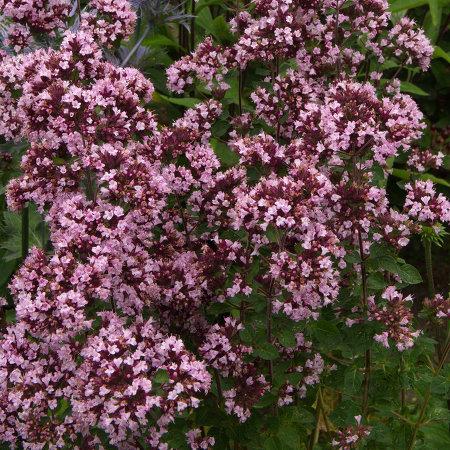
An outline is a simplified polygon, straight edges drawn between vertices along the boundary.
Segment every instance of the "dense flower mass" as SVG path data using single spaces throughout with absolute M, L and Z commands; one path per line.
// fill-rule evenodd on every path
M 417 181 L 412 184 L 410 183 L 406 184 L 407 195 L 404 207 L 407 214 L 421 224 L 432 226 L 440 222 L 450 223 L 450 203 L 444 195 L 436 193 L 432 180 L 427 181 Z
M 369 305 L 369 318 L 382 324 L 385 330 L 380 333 L 375 335 L 374 339 L 386 348 L 390 347 L 389 340 L 394 341 L 396 346 L 399 351 L 403 351 L 413 346 L 414 340 L 420 333 L 420 331 L 415 331 L 411 329 L 412 313 L 407 303 L 413 301 L 411 296 L 404 297 L 401 293 L 397 292 L 394 286 L 389 286 L 381 295 L 382 304 L 376 303 L 372 298 Z
M 11 23 L 7 30 L 7 44 L 13 51 L 17 53 L 29 46 L 32 40 L 32 36 L 42 33 L 54 35 L 55 31 L 63 29 L 72 6 L 70 0 L 0 0 L 0 11 L 3 16 L 10 19 Z
M 10 21 L 0 60 L 0 135 L 5 141 L 27 144 L 20 163 L 21 175 L 10 181 L 5 191 L 9 209 L 17 212 L 34 203 L 49 234 L 48 242 L 32 248 L 10 281 L 8 299 L 0 298 L 0 320 L 5 309 L 14 303 L 15 315 L 0 331 L 0 444 L 33 449 L 77 448 L 169 449 L 178 438 L 193 449 L 208 449 L 223 438 L 216 421 L 230 428 L 283 407 L 289 408 L 312 396 L 332 369 L 330 353 L 316 349 L 317 330 L 332 334 L 337 325 L 323 326 L 322 315 L 344 317 L 348 324 L 370 324 L 376 342 L 403 351 L 413 346 L 420 332 L 414 331 L 410 297 L 399 292 L 407 280 L 396 252 L 408 244 L 412 232 L 450 222 L 450 202 L 428 181 L 414 179 L 407 185 L 404 206 L 391 202 L 385 185 L 394 157 L 410 155 L 408 164 L 420 172 L 442 166 L 442 155 L 420 150 L 417 142 L 426 125 L 414 98 L 400 92 L 399 81 L 370 70 L 373 62 L 396 61 L 402 67 L 418 64 L 424 71 L 429 65 L 433 48 L 414 22 L 404 17 L 392 28 L 386 0 L 313 0 L 255 0 L 250 10 L 237 12 L 221 45 L 209 36 L 167 69 L 167 88 L 178 95 L 190 90 L 205 97 L 170 123 L 148 107 L 154 97 L 154 84 L 139 70 L 112 63 L 124 49 L 130 56 L 143 40 L 121 45 L 147 17 L 144 3 L 121 0 L 92 0 L 71 11 L 71 1 L 0 1 L 0 11 Z M 370 431 L 359 424 L 339 431 L 333 445 L 353 449 Z M 439 319 L 449 316 L 448 301 L 438 294 L 426 303 Z M 242 81 L 261 60 L 266 68 L 252 73 L 245 100 Z M 347 348 L 339 348 L 345 355 L 336 359 L 353 366 L 357 359 Z M 198 101 L 184 96 L 179 102 Z M 172 432 L 181 423 L 182 433 Z M 386 246 L 387 255 L 376 254 Z

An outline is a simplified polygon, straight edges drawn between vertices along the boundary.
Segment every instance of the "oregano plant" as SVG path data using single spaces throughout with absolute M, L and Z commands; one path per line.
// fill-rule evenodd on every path
M 9 164 L 20 155 L 20 174 L 12 172 L 4 191 L 9 212 L 5 212 L 14 239 L 3 246 L 12 260 L 23 259 L 11 271 L 7 292 L 0 299 L 0 444 L 6 449 L 332 449 L 442 449 L 450 445 L 447 410 L 450 300 L 448 290 L 438 291 L 434 278 L 433 249 L 448 241 L 450 202 L 440 187 L 446 182 L 429 172 L 443 167 L 444 153 L 422 143 L 429 124 L 411 94 L 418 92 L 410 77 L 428 70 L 434 50 L 424 31 L 408 15 L 391 15 L 387 0 L 279 0 L 174 2 L 149 0 L 0 0 L 3 37 L 0 53 L 0 134 L 5 148 L 16 148 L 0 162 Z M 426 280 L 407 255 L 411 240 L 421 244 Z M 150 59 L 160 61 L 151 70 L 139 69 Z M 404 176 L 391 188 L 393 171 Z M 407 170 L 396 167 L 397 160 L 406 161 Z M 415 288 L 426 282 L 427 296 Z

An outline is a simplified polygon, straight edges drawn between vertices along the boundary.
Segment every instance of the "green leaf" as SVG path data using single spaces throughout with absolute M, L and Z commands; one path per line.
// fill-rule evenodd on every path
M 383 290 L 386 286 L 387 284 L 382 273 L 377 272 L 370 275 L 367 280 L 369 288 L 375 290 Z
M 266 450 L 280 450 L 283 448 L 282 447 L 281 443 L 277 437 L 271 436 L 269 438 L 264 440 L 264 445 L 263 449 Z
M 153 378 L 153 382 L 159 384 L 163 384 L 169 382 L 170 379 L 167 370 L 162 369 L 158 369 Z
M 270 392 L 266 392 L 254 406 L 254 408 L 259 409 L 265 408 L 273 404 L 277 399 L 277 398 L 274 394 Z
M 428 4 L 428 0 L 397 0 L 392 3 L 390 7 L 391 12 L 399 12 L 407 9 L 414 8 Z
M 9 309 L 11 310 L 6 310 L 5 315 L 5 319 L 6 323 L 10 324 L 15 323 L 16 319 L 16 313 L 14 309 Z
M 438 21 L 438 23 L 434 23 L 430 11 L 428 11 L 425 16 L 422 26 L 427 36 L 433 44 L 436 42 L 440 32 L 441 22 L 441 20 Z
M 220 15 L 213 20 L 210 26 L 209 30 L 214 37 L 221 43 L 227 43 L 233 41 L 233 35 L 230 30 L 228 24 L 225 19 L 223 15 Z
M 259 345 L 259 347 L 253 353 L 254 355 L 259 357 L 265 360 L 274 360 L 274 359 L 278 358 L 279 354 L 278 350 L 276 348 L 273 344 L 267 343 L 263 343 Z
M 416 95 L 425 96 L 430 95 L 419 87 L 410 82 L 406 81 L 402 81 L 401 84 L 401 91 L 404 92 L 411 93 Z
M 199 26 L 205 30 L 210 34 L 212 34 L 210 27 L 213 20 L 210 9 L 208 8 L 202 8 L 202 9 L 198 11 L 197 10 L 195 23 Z
M 175 97 L 169 97 L 162 94 L 158 94 L 159 97 L 170 103 L 186 107 L 191 108 L 202 102 L 202 100 L 197 98 L 187 97 L 173 98 Z
M 402 280 L 407 283 L 410 284 L 418 284 L 422 282 L 423 281 L 419 271 L 413 266 L 408 264 L 405 264 L 400 266 L 399 274 Z
M 436 26 L 441 23 L 442 9 L 439 0 L 428 0 L 429 7 L 432 19 L 433 24 Z
M 3 221 L 0 231 L 6 236 L 0 244 L 1 249 L 6 250 L 2 260 L 6 262 L 22 259 L 22 220 L 21 215 L 10 211 L 3 211 Z M 38 228 L 43 224 L 40 216 L 34 209 L 30 207 L 29 226 L 29 248 L 34 246 L 42 248 L 45 244 L 42 240 L 42 233 L 39 232 Z
M 209 6 L 214 5 L 219 5 L 223 4 L 223 0 L 199 0 L 196 5 L 196 9 L 195 10 L 197 15 L 202 9 L 203 9 Z
M 216 155 L 219 159 L 221 163 L 224 167 L 230 167 L 236 165 L 239 161 L 239 157 L 224 143 L 217 140 L 213 138 L 210 141 L 211 146 L 213 149 Z
M 424 174 L 402 169 L 398 169 L 394 168 L 392 171 L 392 175 L 398 178 L 409 181 L 414 177 L 425 181 L 430 179 L 433 183 L 441 185 L 446 187 L 450 187 L 450 183 L 444 179 L 440 178 L 428 173 Z
M 180 47 L 178 43 L 168 37 L 161 34 L 157 34 L 148 38 L 143 41 L 143 45 L 150 47 L 171 47 L 178 48 Z
M 58 405 L 56 410 L 55 411 L 55 416 L 60 419 L 64 418 L 67 414 L 70 407 L 70 403 L 67 399 L 63 398 L 62 398 L 58 401 Z
M 378 258 L 374 261 L 378 269 L 384 270 L 392 273 L 397 274 L 400 270 L 395 258 L 391 256 L 382 256 Z
M 445 60 L 446 62 L 450 63 L 450 54 L 445 51 L 440 47 L 435 45 L 434 50 L 433 58 L 441 58 Z
M 277 435 L 278 439 L 288 448 L 297 449 L 299 448 L 299 431 L 295 425 L 288 423 L 283 423 L 280 428 Z
M 292 330 L 288 328 L 287 328 L 282 331 L 278 337 L 278 339 L 283 346 L 289 348 L 294 348 L 296 344 L 296 340 Z

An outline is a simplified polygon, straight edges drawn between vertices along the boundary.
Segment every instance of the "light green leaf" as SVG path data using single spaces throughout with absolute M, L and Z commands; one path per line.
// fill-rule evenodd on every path
M 219 141 L 213 138 L 210 141 L 211 146 L 213 149 L 216 155 L 219 159 L 221 163 L 224 167 L 229 167 L 233 166 L 239 162 L 239 158 L 226 144 Z
M 407 9 L 414 8 L 428 4 L 428 0 L 396 0 L 398 1 L 394 1 L 390 7 L 391 12 L 399 12 Z
M 233 40 L 233 36 L 229 28 L 229 26 L 222 14 L 214 19 L 210 25 L 209 30 L 218 41 L 222 43 L 226 43 Z
M 428 0 L 430 12 L 431 14 L 433 24 L 437 26 L 441 21 L 442 11 L 442 9 L 439 0 Z
M 439 46 L 435 46 L 434 51 L 433 58 L 441 58 L 445 60 L 446 62 L 450 63 L 450 54 L 445 51 L 440 47 Z
M 155 374 L 153 378 L 153 382 L 159 384 L 163 384 L 168 382 L 169 380 L 169 375 L 167 371 L 163 369 L 159 369 Z
M 404 92 L 411 93 L 416 95 L 425 96 L 430 95 L 419 87 L 410 82 L 406 81 L 402 81 L 401 84 L 401 91 Z
M 430 179 L 433 183 L 441 185 L 446 187 L 450 187 L 450 183 L 444 179 L 435 176 L 427 173 L 423 174 L 407 170 L 394 168 L 392 171 L 392 175 L 396 177 L 404 180 L 409 181 L 413 178 L 418 178 L 425 181 Z
M 143 45 L 150 47 L 171 47 L 178 48 L 180 47 L 178 43 L 168 37 L 161 34 L 157 34 L 152 36 L 151 36 L 143 41 Z
M 199 98 L 186 97 L 182 97 L 178 98 L 165 96 L 166 95 L 159 94 L 158 96 L 168 102 L 177 105 L 183 106 L 189 108 L 191 108 L 195 106 L 199 103 L 203 100 L 197 99 Z

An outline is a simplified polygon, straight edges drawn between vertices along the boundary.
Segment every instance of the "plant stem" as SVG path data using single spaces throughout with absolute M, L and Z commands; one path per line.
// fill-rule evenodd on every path
M 340 11 L 341 3 L 340 5 L 340 0 L 336 0 L 336 6 L 335 21 L 334 38 L 334 42 L 336 46 L 338 46 L 339 20 Z M 341 59 L 340 49 L 339 51 L 339 55 L 337 63 L 337 72 L 340 73 Z
M 365 364 L 363 386 L 362 414 L 365 419 L 367 417 L 369 401 L 370 376 L 371 372 L 371 352 L 369 348 L 365 352 Z M 358 240 L 361 263 L 362 291 L 363 289 L 363 307 L 365 312 L 367 312 L 368 306 L 367 301 L 368 297 L 367 284 L 367 276 L 364 251 L 362 238 L 360 230 L 358 230 Z
M 81 25 L 81 0 L 77 0 L 77 11 L 80 23 Z
M 326 414 L 324 407 L 324 402 L 322 394 L 321 386 L 318 387 L 316 402 L 317 403 L 316 410 L 316 423 L 314 431 L 311 435 L 308 446 L 308 450 L 312 450 L 318 441 L 320 432 L 320 416 L 322 415 L 325 425 L 326 429 L 328 433 L 332 430 Z
M 329 434 L 331 431 L 331 425 L 328 419 L 328 417 L 325 411 L 325 406 L 322 391 L 321 386 L 319 386 L 318 391 L 318 399 L 321 406 L 322 415 L 324 419 L 326 429 Z
M 29 244 L 29 207 L 25 206 L 22 211 L 22 259 L 26 258 L 28 254 Z
M 430 240 L 426 239 L 423 239 L 423 243 L 425 254 L 425 260 L 427 277 L 428 293 L 431 300 L 435 295 L 435 289 L 433 273 L 432 259 L 431 244 Z
M 271 345 L 273 340 L 272 331 L 272 304 L 271 293 L 272 289 L 270 289 L 270 291 L 269 295 L 267 299 L 266 323 L 267 337 L 267 342 Z M 272 360 L 269 360 L 269 370 L 270 380 L 272 384 L 273 382 L 273 364 Z
M 404 408 L 405 410 L 406 396 L 406 391 L 404 387 L 403 386 L 403 381 L 405 369 L 404 360 L 403 354 L 401 357 L 400 364 L 400 381 L 402 386 L 401 388 L 400 397 L 401 403 L 400 410 L 400 414 L 403 414 Z
M 242 98 L 243 80 L 243 76 L 242 71 L 239 67 L 238 74 L 238 97 L 239 115 L 243 114 L 242 113 Z
M 219 407 L 223 407 L 224 403 L 223 391 L 219 373 L 217 369 L 213 369 L 214 377 L 215 380 L 218 393 L 218 399 Z

